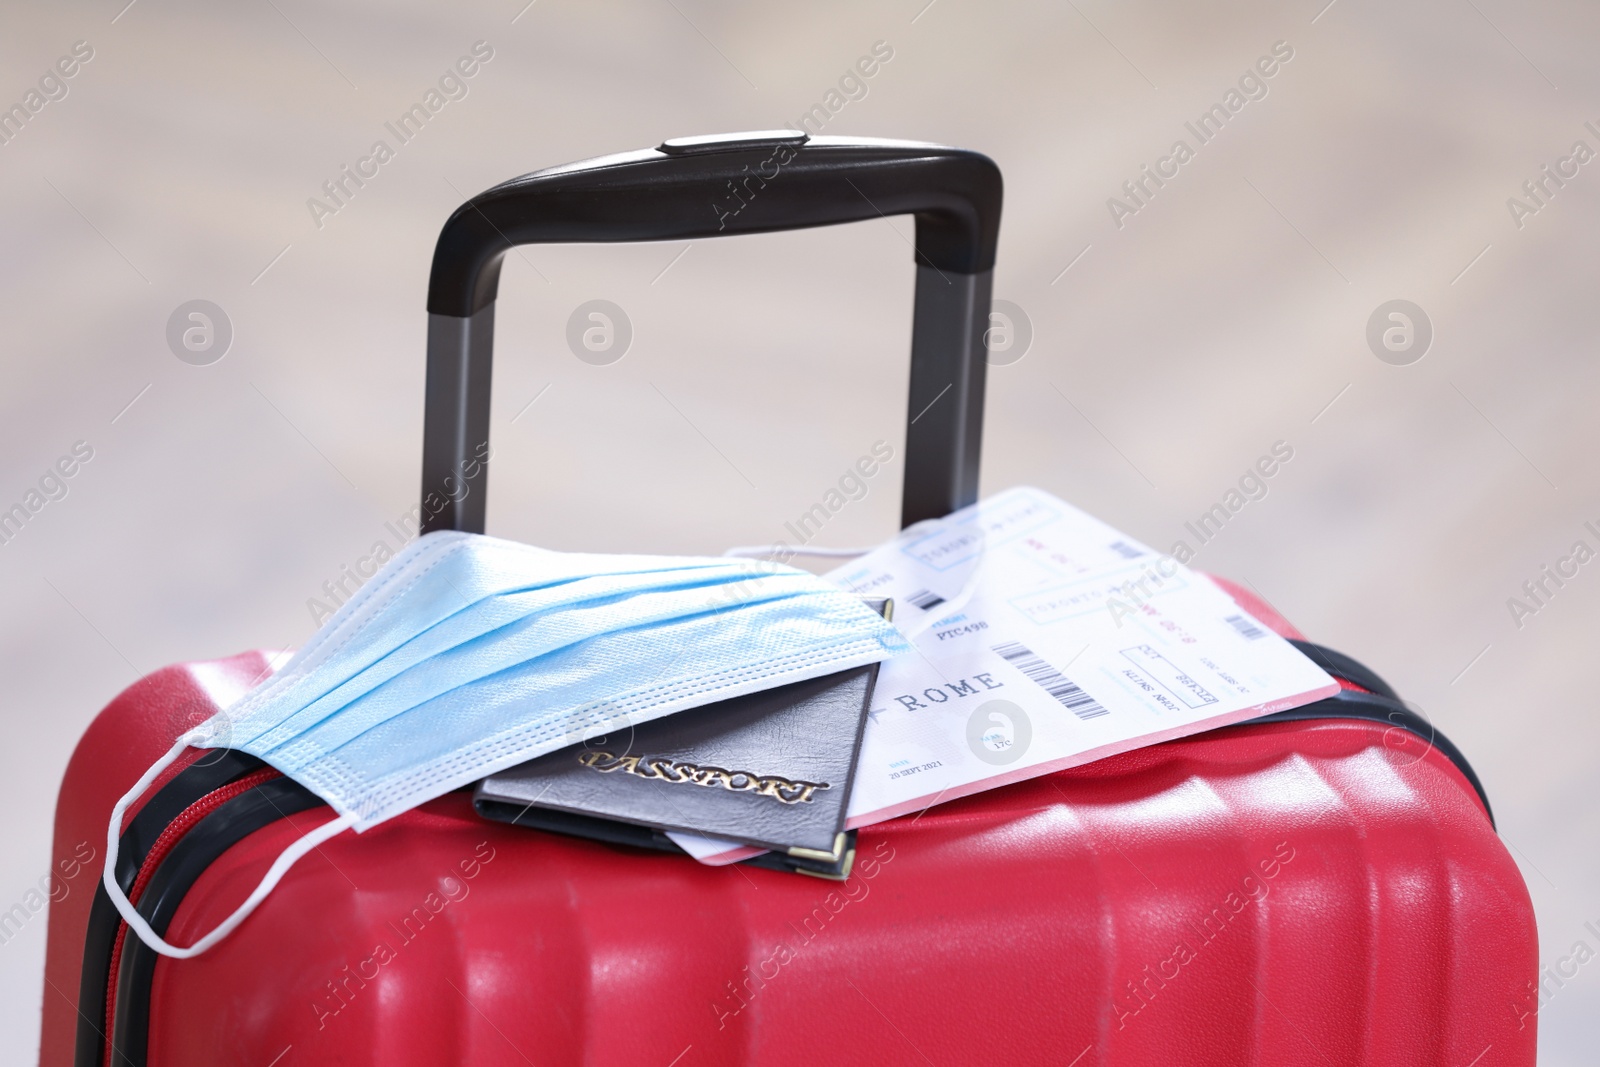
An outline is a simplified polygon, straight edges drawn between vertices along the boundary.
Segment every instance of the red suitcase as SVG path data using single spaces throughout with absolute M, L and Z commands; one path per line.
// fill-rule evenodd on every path
M 1489 1067 L 1534 1063 L 1537 952 L 1530 900 L 1467 763 L 1369 671 L 1340 655 L 1306 645 L 1342 683 L 1340 696 L 1263 720 L 1144 749 L 929 809 L 860 832 L 855 870 L 841 883 L 579 840 L 481 821 L 464 792 L 444 796 L 362 835 L 339 835 L 299 864 L 237 932 L 195 960 L 162 960 L 128 935 L 103 891 L 70 893 L 51 905 L 41 1063 L 47 1065 L 418 1064 L 1056 1063 L 1070 1065 L 1390 1064 Z M 916 211 L 919 261 L 905 519 L 945 513 L 975 498 L 985 316 L 999 206 L 999 175 L 984 157 L 934 147 L 749 139 L 679 145 L 530 176 L 486 192 L 456 214 L 440 239 L 431 290 L 423 507 L 431 528 L 482 529 L 489 347 L 498 256 L 520 241 L 685 237 L 781 228 Z M 242 754 L 206 752 L 171 770 L 124 826 L 117 877 L 158 932 L 186 944 L 230 913 L 285 845 L 330 815 L 308 792 Z M 183 731 L 232 701 L 267 669 L 264 653 L 165 669 L 134 684 L 98 716 L 73 755 L 58 803 L 54 850 L 63 861 L 100 847 L 112 804 Z M 780 168 L 733 212 L 691 221 L 683 207 L 769 164 Z M 1225 584 L 1243 607 L 1287 637 L 1300 636 L 1264 604 Z

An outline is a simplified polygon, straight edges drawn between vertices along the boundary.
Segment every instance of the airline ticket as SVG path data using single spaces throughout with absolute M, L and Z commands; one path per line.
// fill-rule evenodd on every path
M 913 640 L 914 650 L 882 663 L 857 769 L 846 825 L 864 827 L 938 803 L 1133 749 L 1313 702 L 1337 692 L 1338 684 L 1309 658 L 1244 611 L 1211 581 L 1046 492 L 1019 486 L 933 522 L 914 526 L 896 539 L 825 576 L 843 588 L 895 602 L 895 623 Z M 704 863 L 734 862 L 754 850 L 676 833 L 673 839 Z

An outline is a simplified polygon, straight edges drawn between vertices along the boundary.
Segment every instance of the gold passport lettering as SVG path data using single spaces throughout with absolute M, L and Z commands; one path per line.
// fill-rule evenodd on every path
M 817 790 L 830 788 L 829 784 L 790 780 L 779 776 L 762 776 L 744 771 L 733 771 L 657 757 L 619 756 L 604 751 L 590 750 L 578 755 L 578 763 L 603 773 L 624 772 L 644 778 L 722 788 L 734 791 L 746 791 L 773 798 L 784 804 L 809 803 Z

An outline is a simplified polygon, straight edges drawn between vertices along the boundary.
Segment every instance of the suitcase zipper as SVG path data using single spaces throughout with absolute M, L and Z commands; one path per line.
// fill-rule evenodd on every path
M 181 838 L 207 815 L 228 801 L 281 774 L 273 768 L 262 768 L 210 792 L 184 809 L 161 833 L 142 862 L 137 876 L 128 894 L 136 906 L 156 869 Z M 105 1014 L 105 1040 L 104 1063 L 117 1067 L 120 1056 L 113 1047 L 112 1037 L 117 995 L 117 977 L 128 929 L 126 923 L 119 923 L 109 960 Z

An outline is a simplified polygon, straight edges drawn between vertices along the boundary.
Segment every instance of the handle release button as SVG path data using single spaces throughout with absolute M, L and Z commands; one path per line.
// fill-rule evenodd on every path
M 810 137 L 804 130 L 780 129 L 694 136 L 668 139 L 662 143 L 658 150 L 665 154 L 677 156 L 715 153 L 754 148 L 804 144 Z

